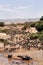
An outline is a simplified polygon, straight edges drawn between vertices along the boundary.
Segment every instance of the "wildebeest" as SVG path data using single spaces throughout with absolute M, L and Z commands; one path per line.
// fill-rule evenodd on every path
M 21 58 L 23 60 L 32 60 L 32 58 L 26 55 L 27 56 L 23 56 L 19 55 L 17 57 Z
M 12 54 L 10 54 L 9 53 L 8 58 L 12 58 Z

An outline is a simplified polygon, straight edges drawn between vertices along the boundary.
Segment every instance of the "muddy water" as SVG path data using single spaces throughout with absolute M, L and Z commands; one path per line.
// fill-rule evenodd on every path
M 19 60 L 14 60 L 9 64 L 12 65 L 43 65 L 43 62 L 32 61 L 30 62 Z
M 14 61 L 10 62 L 10 65 L 33 65 L 33 62 L 26 61 L 20 60 L 12 60 Z
M 7 58 L 4 57 L 3 54 L 0 54 L 0 65 L 10 65 Z
M 10 62 L 10 65 L 43 65 L 43 62 L 31 61 L 31 62 L 19 60 L 12 60 L 14 61 Z
M 13 65 L 13 61 L 15 65 L 43 65 L 43 50 L 37 51 L 39 50 L 32 51 L 28 51 L 24 50 L 27 51 L 23 53 L 24 52 L 19 52 L 18 54 L 22 53 L 21 54 L 23 55 L 27 54 L 29 56 L 34 59 L 30 62 L 28 61 L 17 60 L 13 60 L 11 63 L 11 65 Z M 15 52 L 14 55 L 16 55 Z
M 3 56 L 5 55 L 1 54 L 0 55 L 0 65 L 43 65 L 43 51 L 31 51 L 27 52 L 29 56 L 33 58 L 33 60 L 31 61 L 29 61 L 17 60 L 14 59 L 9 62 L 7 58 Z M 30 53 L 30 54 L 29 55 L 29 53 Z
M 13 60 L 9 62 L 7 58 L 3 56 L 5 55 L 1 54 L 0 55 L 0 65 L 29 65 L 32 64 L 28 61 L 18 60 Z M 29 63 L 30 63 L 31 64 L 29 64 Z

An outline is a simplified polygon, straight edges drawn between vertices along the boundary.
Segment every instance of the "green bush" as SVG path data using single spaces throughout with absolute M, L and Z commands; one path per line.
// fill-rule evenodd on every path
M 30 35 L 30 39 L 38 39 L 38 37 L 39 37 L 37 33 L 32 34 Z
M 35 25 L 35 26 L 38 31 L 42 31 L 43 29 L 43 22 L 40 21 L 40 22 Z
M 2 29 L 4 30 L 0 30 L 1 33 L 11 34 L 12 32 L 12 30 L 8 29 Z
M 13 23 L 10 24 L 11 26 L 15 26 L 16 28 L 17 25 Z
M 27 26 L 28 25 L 24 25 L 24 28 L 23 26 L 22 30 L 26 30 Z
M 24 25 L 24 23 L 17 23 L 17 25 Z
M 43 31 L 40 32 L 31 34 L 30 37 L 30 39 L 36 39 L 43 40 Z
M 43 40 L 43 31 L 39 32 L 39 39 L 42 40 Z
M 35 22 L 31 22 L 33 23 L 30 23 L 30 27 L 35 27 Z
M 1 33 L 6 33 L 7 34 L 14 35 L 16 32 L 14 30 L 8 29 L 2 29 L 4 30 L 0 30 Z
M 23 26 L 22 30 L 26 30 L 26 28 L 30 27 L 29 22 L 25 22 L 24 24 L 24 28 Z
M 0 22 L 0 26 L 2 27 L 6 25 L 5 24 L 4 22 Z
M 10 31 L 10 29 L 4 29 L 2 30 L 0 31 L 4 33 L 9 33 Z
M 0 42 L 4 42 L 4 39 L 0 39 Z

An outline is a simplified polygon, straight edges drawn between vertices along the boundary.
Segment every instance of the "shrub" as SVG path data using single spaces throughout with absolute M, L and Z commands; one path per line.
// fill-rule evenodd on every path
M 30 35 L 30 39 L 38 39 L 38 35 L 39 34 L 35 33 Z
M 39 24 L 35 24 L 37 25 L 35 26 L 38 31 L 42 31 L 43 29 L 43 23 L 37 23 Z M 41 22 L 41 21 L 40 20 L 40 22 Z
M 30 27 L 29 22 L 25 22 L 24 24 L 24 28 L 23 26 L 22 30 L 26 30 L 26 28 Z
M 43 40 L 43 31 L 40 32 L 31 34 L 30 37 L 30 39 L 36 39 Z
M 4 42 L 4 39 L 0 39 L 0 42 Z
M 17 25 L 24 25 L 24 23 L 17 23 Z
M 14 30 L 8 29 L 2 29 L 4 30 L 0 30 L 1 33 L 6 33 L 7 34 L 14 35 L 16 32 Z
M 30 23 L 30 27 L 35 27 L 35 22 L 31 22 L 33 23 Z
M 4 33 L 9 33 L 10 31 L 10 29 L 4 29 L 2 30 L 0 31 Z
M 27 26 L 28 25 L 24 25 L 24 28 L 23 26 L 22 30 L 26 30 Z
M 11 26 L 15 26 L 16 28 L 17 25 L 13 23 L 10 24 Z
M 0 26 L 2 27 L 6 25 L 5 24 L 4 22 L 0 22 Z

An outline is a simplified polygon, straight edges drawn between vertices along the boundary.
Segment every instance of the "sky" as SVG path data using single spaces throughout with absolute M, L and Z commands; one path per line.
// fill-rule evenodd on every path
M 43 16 L 43 0 L 0 0 L 0 19 L 23 19 L 36 18 L 41 18 L 39 17 Z

